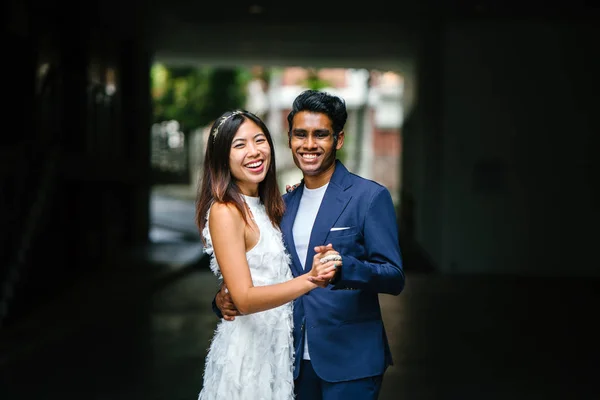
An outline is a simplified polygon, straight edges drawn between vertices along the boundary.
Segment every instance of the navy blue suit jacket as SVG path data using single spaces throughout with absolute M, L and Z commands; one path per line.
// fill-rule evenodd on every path
M 304 188 L 303 184 L 284 196 L 286 209 L 281 225 L 284 241 L 292 259 L 291 269 L 295 277 L 310 271 L 315 246 L 331 243 L 342 256 L 343 265 L 333 284 L 325 288 L 317 288 L 295 300 L 294 305 L 294 342 L 296 358 L 294 378 L 298 377 L 304 346 L 304 331 L 307 331 L 311 361 L 314 369 L 321 379 L 331 382 L 346 381 L 384 374 L 386 368 L 393 363 L 380 310 L 379 293 L 397 295 L 404 289 L 405 277 L 402 265 L 395 210 L 389 191 L 382 185 L 349 172 L 338 159 L 332 177 L 327 188 L 312 230 L 304 270 L 296 252 L 292 230 Z

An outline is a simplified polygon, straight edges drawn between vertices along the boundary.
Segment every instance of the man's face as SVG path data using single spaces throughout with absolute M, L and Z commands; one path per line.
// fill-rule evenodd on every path
M 344 132 L 339 132 L 337 144 L 334 147 L 333 131 L 331 121 L 325 114 L 306 111 L 301 111 L 294 116 L 289 141 L 289 146 L 292 152 L 293 158 L 296 165 L 307 176 L 318 176 L 333 169 L 335 162 L 335 151 L 342 148 L 344 140 Z

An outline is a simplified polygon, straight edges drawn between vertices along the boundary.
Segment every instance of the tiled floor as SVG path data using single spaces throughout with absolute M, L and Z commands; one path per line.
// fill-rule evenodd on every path
M 396 363 L 386 374 L 381 400 L 416 399 L 599 399 L 600 394 L 597 383 L 600 375 L 598 312 L 599 282 L 581 280 L 523 279 L 504 277 L 445 276 L 409 274 L 405 291 L 399 297 L 381 296 L 384 317 Z M 206 269 L 196 269 L 162 286 L 131 285 L 124 279 L 97 285 L 95 291 L 84 291 L 69 300 L 69 306 L 48 307 L 45 323 L 30 326 L 29 338 L 15 341 L 9 356 L 0 357 L 0 400 L 54 399 L 69 400 L 194 400 L 201 386 L 205 352 L 217 321 L 210 309 L 210 302 L 216 289 L 216 280 Z

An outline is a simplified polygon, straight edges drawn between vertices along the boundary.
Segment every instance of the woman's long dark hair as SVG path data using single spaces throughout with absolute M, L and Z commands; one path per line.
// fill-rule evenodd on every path
M 271 150 L 271 157 L 268 171 L 263 181 L 259 183 L 258 191 L 261 202 L 265 205 L 266 212 L 274 226 L 279 226 L 285 207 L 277 182 L 275 155 L 274 147 L 270 132 L 262 120 L 253 114 L 245 110 L 237 110 L 224 112 L 212 125 L 206 146 L 203 171 L 201 175 L 197 193 L 195 222 L 198 227 L 203 243 L 204 239 L 202 232 L 206 224 L 206 215 L 213 202 L 231 203 L 240 211 L 247 224 L 247 216 L 240 190 L 232 177 L 229 162 L 232 141 L 239 128 L 246 119 L 255 123 L 265 135 Z

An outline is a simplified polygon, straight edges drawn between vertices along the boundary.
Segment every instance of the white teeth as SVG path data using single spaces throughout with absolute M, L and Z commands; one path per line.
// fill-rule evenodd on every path
M 303 154 L 302 157 L 306 159 L 313 159 L 317 157 L 317 155 L 315 154 Z
M 262 165 L 262 161 L 258 161 L 253 163 L 247 164 L 247 167 L 251 168 L 255 168 L 261 165 Z

